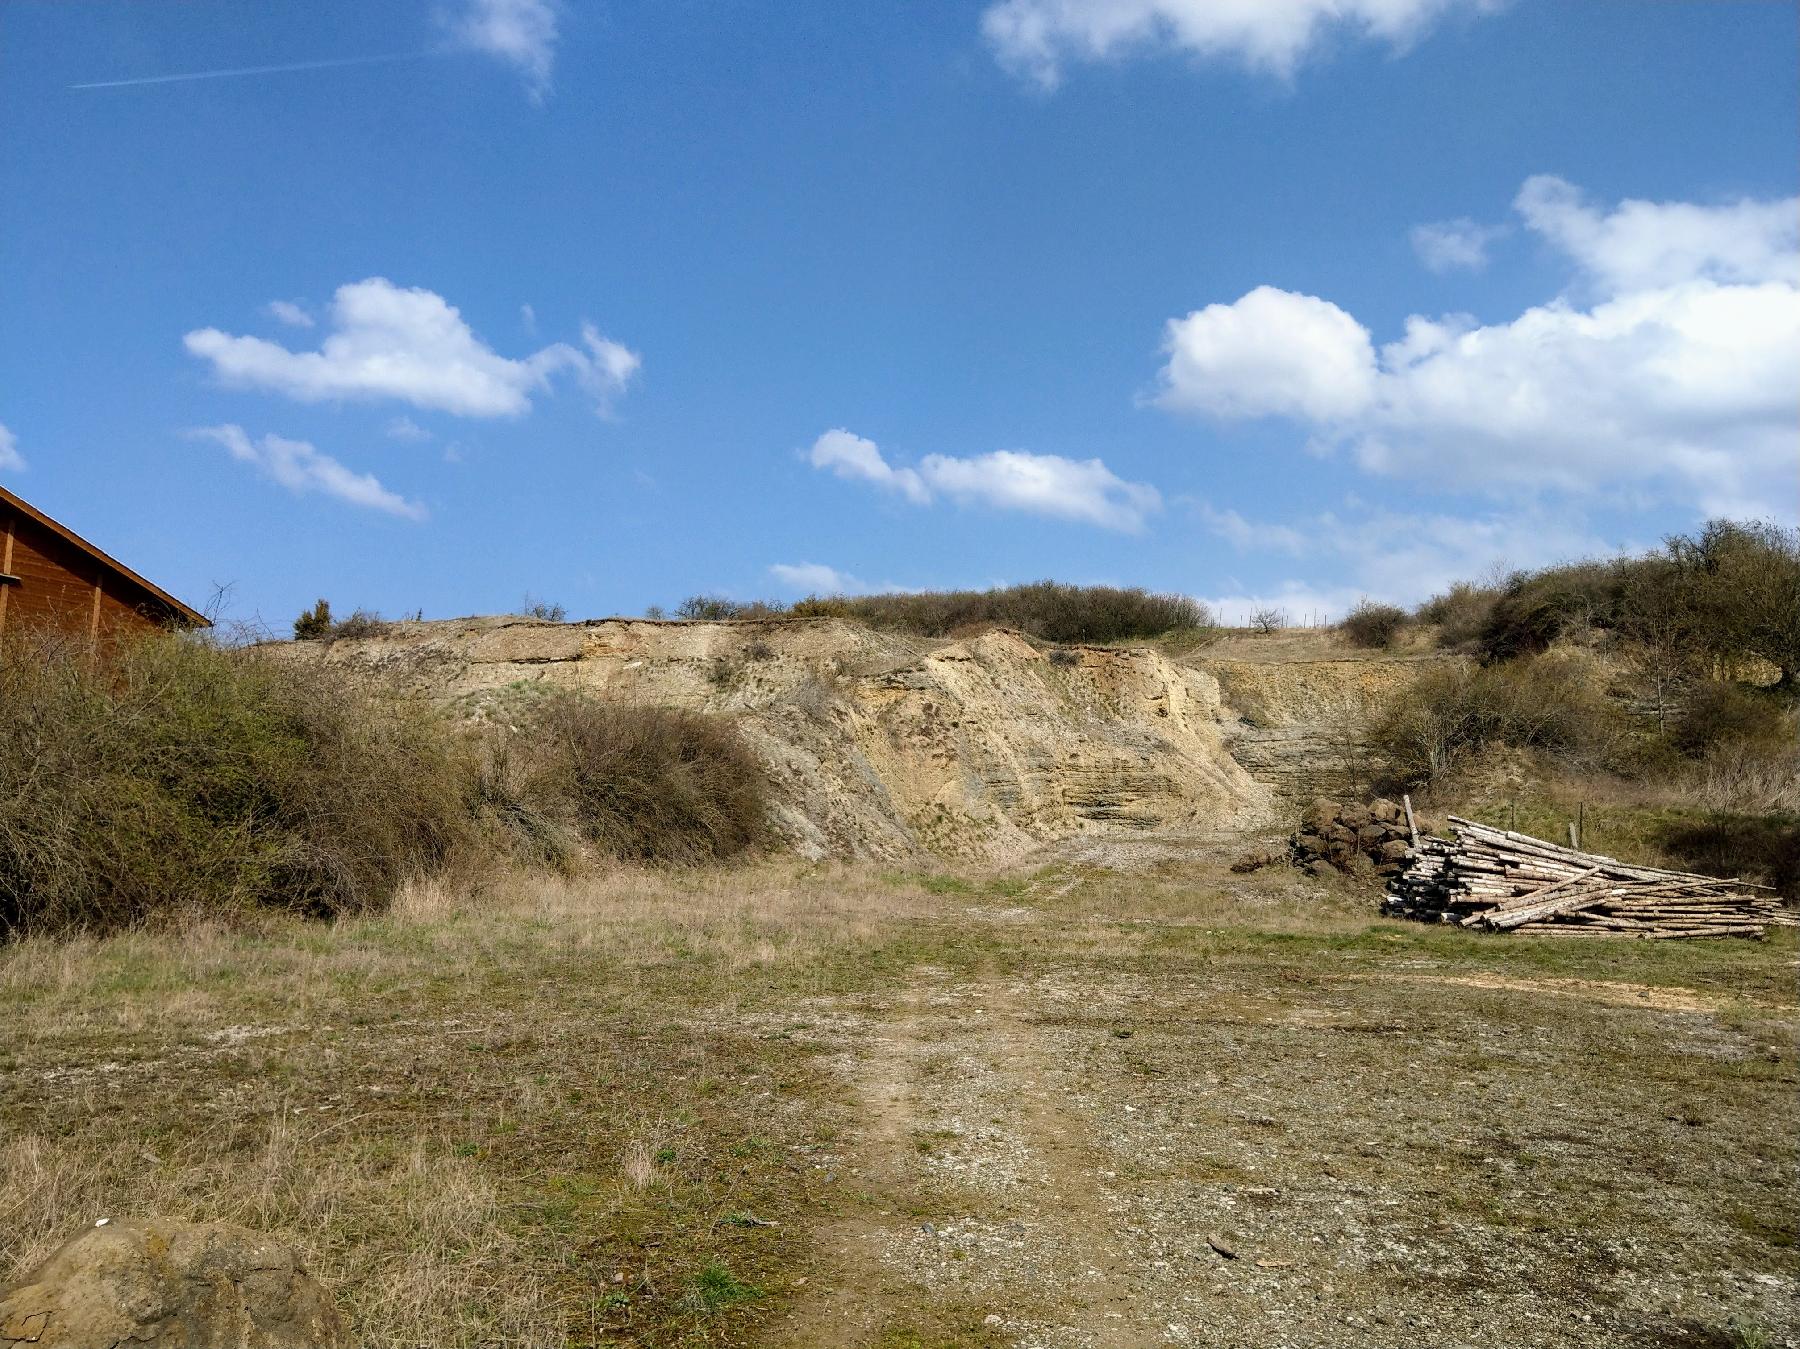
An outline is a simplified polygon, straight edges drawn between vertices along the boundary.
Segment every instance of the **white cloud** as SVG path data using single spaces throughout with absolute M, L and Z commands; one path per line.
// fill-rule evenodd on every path
M 794 591 L 822 595 L 863 593 L 868 588 L 855 577 L 826 565 L 811 563 L 787 564 L 776 563 L 767 569 L 782 585 Z
M 1542 175 L 1526 180 L 1514 203 L 1527 226 L 1576 262 L 1605 295 L 1705 281 L 1725 284 L 1800 283 L 1800 198 L 1771 201 L 1742 200 L 1719 206 L 1627 199 L 1605 214 L 1588 202 L 1578 188 L 1555 176 Z
M 1489 246 L 1506 231 L 1501 227 L 1485 226 L 1465 217 L 1453 220 L 1420 224 L 1410 232 L 1411 243 L 1421 262 L 1432 272 L 1444 273 L 1459 269 L 1477 271 L 1487 266 Z
M 1324 299 L 1261 288 L 1232 305 L 1215 305 L 1171 322 L 1159 404 L 1220 417 L 1284 416 L 1347 445 L 1368 470 L 1416 477 L 1438 487 L 1582 492 L 1634 490 L 1724 513 L 1788 498 L 1796 448 L 1795 408 L 1800 406 L 1800 288 L 1792 219 L 1800 203 L 1761 203 L 1714 208 L 1626 203 L 1610 214 L 1596 211 L 1555 180 L 1532 179 L 1519 201 L 1526 225 L 1570 257 L 1574 283 L 1602 297 L 1585 305 L 1562 295 L 1507 322 L 1483 324 L 1467 317 L 1409 318 L 1402 338 L 1375 351 L 1367 328 Z
M 26 461 L 17 448 L 17 438 L 4 424 L 0 424 L 0 469 L 12 471 L 24 471 L 27 466 Z
M 886 489 L 898 491 L 916 504 L 927 504 L 931 499 L 931 493 L 915 469 L 890 467 L 874 442 L 841 428 L 826 431 L 816 440 L 809 453 L 809 459 L 814 468 L 827 468 L 840 478 L 870 482 Z
M 297 494 L 319 492 L 355 505 L 414 520 L 426 519 L 426 508 L 386 489 L 372 474 L 357 474 L 309 443 L 269 434 L 256 443 L 237 424 L 225 425 L 195 428 L 189 434 L 197 438 L 210 439 L 223 446 L 237 460 L 254 465 L 274 481 Z
M 277 299 L 269 302 L 265 308 L 267 313 L 278 321 L 289 326 L 304 328 L 314 327 L 314 320 L 305 308 L 298 302 Z
M 1164 349 L 1168 356 L 1156 401 L 1165 408 L 1231 418 L 1278 415 L 1328 421 L 1356 415 L 1371 402 L 1376 382 L 1376 357 L 1367 331 L 1351 316 L 1329 301 L 1262 286 L 1232 304 L 1214 304 L 1166 324 Z
M 1059 83 L 1064 65 L 1074 61 L 1102 61 L 1136 52 L 1171 49 L 1204 58 L 1232 58 L 1253 69 L 1286 77 L 1318 44 L 1335 32 L 1381 40 L 1404 48 L 1448 12 L 1486 13 L 1500 7 L 1500 0 L 1001 0 L 984 11 L 981 28 L 1003 65 L 1050 88 Z
M 1098 459 L 1075 461 L 1060 456 L 996 450 L 970 459 L 931 454 L 921 462 L 920 473 L 933 489 L 957 500 L 1079 521 L 1130 532 L 1141 529 L 1148 515 L 1161 508 L 1160 496 L 1152 486 L 1121 480 Z
M 384 432 L 388 438 L 399 441 L 415 443 L 433 439 L 433 433 L 405 416 L 398 416 L 391 419 L 385 424 Z
M 1078 461 L 1059 456 L 1000 450 L 967 459 L 931 453 L 914 468 L 889 465 L 874 442 L 839 428 L 818 437 L 809 454 L 810 463 L 844 478 L 865 481 L 903 495 L 916 504 L 927 504 L 941 496 L 961 502 L 1079 521 L 1134 533 L 1143 527 L 1146 517 L 1161 507 L 1161 497 L 1153 487 L 1120 479 L 1098 459 Z
M 561 5 L 555 0 L 463 0 L 445 17 L 454 39 L 465 49 L 489 55 L 514 68 L 522 77 L 533 102 L 541 102 L 549 90 L 558 35 L 558 21 Z
M 639 356 L 602 336 L 591 324 L 583 325 L 583 349 L 557 342 L 518 360 L 501 356 L 476 337 L 456 309 L 431 290 L 402 288 L 379 276 L 339 287 L 330 308 L 331 331 L 317 351 L 293 351 L 262 338 L 230 335 L 212 327 L 187 333 L 183 342 L 190 353 L 211 362 L 218 376 L 228 384 L 265 389 L 302 401 L 397 399 L 420 408 L 473 417 L 519 416 L 530 410 L 532 395 L 547 390 L 555 376 L 570 373 L 605 411 L 640 368 Z

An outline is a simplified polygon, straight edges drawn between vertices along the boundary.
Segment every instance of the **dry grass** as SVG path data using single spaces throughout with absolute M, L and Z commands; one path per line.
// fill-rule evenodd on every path
M 835 1246 L 819 1238 L 847 1212 L 894 1207 L 833 1175 L 864 1126 L 834 1065 L 846 1054 L 883 1054 L 881 1013 L 924 980 L 1048 999 L 1020 1024 L 1089 1029 L 1107 1054 L 1094 1102 L 1161 1083 L 1205 1129 L 1194 1146 L 1242 1145 L 1277 1185 L 1323 1185 L 1311 1145 L 1278 1155 L 1239 1116 L 1267 1112 L 1257 1093 L 1289 1071 L 1331 1085 L 1314 1100 L 1283 1086 L 1298 1140 L 1321 1128 L 1406 1149 L 1416 1101 L 1466 1076 L 1467 1026 L 1509 1027 L 1500 983 L 1455 983 L 1467 975 L 1499 977 L 1506 988 L 1621 979 L 1636 987 L 1682 989 L 1763 1040 L 1773 1004 L 1791 1000 L 1792 942 L 1719 952 L 1712 943 L 1618 946 L 1494 939 L 1370 920 L 1370 896 L 1352 885 L 1321 889 L 1280 870 L 1232 877 L 1219 857 L 1138 840 L 1118 845 L 1119 870 L 1069 862 L 1039 871 L 885 875 L 865 867 L 774 861 L 699 872 L 620 867 L 581 878 L 493 875 L 472 886 L 437 877 L 406 883 L 389 912 L 310 924 L 292 919 L 13 944 L 0 960 L 0 1280 L 103 1216 L 164 1215 L 228 1218 L 291 1237 L 347 1310 L 370 1349 L 784 1343 L 785 1312 L 827 1277 Z M 1518 1013 L 1520 1056 L 1484 1052 L 1480 1072 L 1545 1092 L 1545 1035 L 1554 1036 L 1557 1070 L 1623 1119 L 1643 1109 L 1645 1063 L 1705 1113 L 1757 1111 L 1787 1080 L 1777 1058 L 1653 1058 L 1556 1002 L 1556 1020 Z M 1707 1224 L 1727 1200 L 1766 1221 L 1768 1187 L 1725 1182 L 1686 1151 L 1667 1184 Z M 1489 1215 L 1481 1156 L 1445 1158 L 1474 1213 Z M 1749 1123 L 1720 1136 L 1729 1161 L 1772 1144 Z M 1251 1104 L 1228 1105 L 1196 1084 L 1230 1071 Z M 1410 1025 L 1417 1045 L 1334 1029 Z M 1380 1084 L 1428 1051 L 1400 1099 Z M 1424 1227 L 1407 1240 L 1457 1244 L 1465 1238 Z M 1472 1021 L 1451 1000 L 1482 1003 Z
M 274 919 L 255 930 L 213 924 L 67 940 L 27 939 L 0 950 L 0 1087 L 0 1281 L 101 1217 L 152 1214 L 233 1220 L 291 1237 L 372 1346 L 561 1345 L 625 1336 L 647 1344 L 713 1337 L 761 1315 L 758 1299 L 715 1304 L 693 1290 L 715 1262 L 760 1287 L 772 1262 L 791 1260 L 798 1235 L 718 1226 L 727 1211 L 783 1214 L 799 1197 L 792 1159 L 831 1112 L 806 1049 L 757 1029 L 775 1007 L 794 1015 L 813 993 L 867 979 L 862 960 L 930 899 L 859 869 L 765 863 L 728 872 L 614 870 L 578 879 L 503 874 L 470 891 L 439 877 L 407 883 L 389 913 L 321 925 Z M 768 1149 L 738 1156 L 745 1138 L 768 1140 Z

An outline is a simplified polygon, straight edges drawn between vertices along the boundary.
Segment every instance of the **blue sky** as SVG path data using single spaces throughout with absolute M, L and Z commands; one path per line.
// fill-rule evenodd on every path
M 0 481 L 193 603 L 231 582 L 231 612 L 281 628 L 310 600 L 431 616 L 507 611 L 529 591 L 582 617 L 634 612 L 699 591 L 791 599 L 811 589 L 982 585 L 1048 576 L 1188 591 L 1237 612 L 1271 598 L 1299 617 L 1372 595 L 1412 602 L 1460 575 L 1652 542 L 1716 512 L 1793 517 L 1800 386 L 1800 106 L 1794 5 L 1712 0 L 1014 0 L 845 5 L 838 0 L 521 0 L 0 3 Z

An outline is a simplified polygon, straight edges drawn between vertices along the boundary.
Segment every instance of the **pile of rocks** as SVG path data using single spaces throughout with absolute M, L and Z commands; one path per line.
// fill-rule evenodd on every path
M 1309 806 L 1303 816 L 1301 828 L 1290 837 L 1290 855 L 1294 864 L 1316 877 L 1335 873 L 1397 875 L 1404 870 L 1411 845 L 1411 831 L 1402 806 L 1384 797 L 1365 804 L 1344 804 L 1320 797 Z

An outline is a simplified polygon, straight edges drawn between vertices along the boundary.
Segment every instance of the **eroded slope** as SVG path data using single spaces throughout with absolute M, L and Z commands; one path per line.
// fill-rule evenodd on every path
M 1268 819 L 1271 795 L 1226 752 L 1225 733 L 1237 720 L 1222 704 L 1218 679 L 1147 649 L 1067 648 L 1046 654 L 1013 632 L 994 631 L 963 641 L 930 644 L 830 619 L 676 623 L 617 619 L 574 624 L 491 618 L 398 624 L 385 636 L 283 647 L 294 656 L 381 670 L 413 690 L 477 716 L 503 715 L 510 691 L 535 683 L 580 688 L 598 697 L 734 714 L 775 779 L 781 828 L 804 854 L 902 859 L 927 851 L 1002 861 L 1069 835 L 1170 826 L 1249 828 Z

